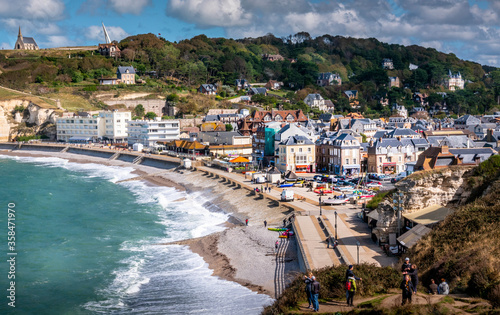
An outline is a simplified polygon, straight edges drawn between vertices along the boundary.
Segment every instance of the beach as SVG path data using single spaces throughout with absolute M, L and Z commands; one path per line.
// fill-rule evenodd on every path
M 133 174 L 138 176 L 126 180 L 137 180 L 146 181 L 148 185 L 172 187 L 178 190 L 202 195 L 206 201 L 203 206 L 213 212 L 222 212 L 230 214 L 228 221 L 224 224 L 225 229 L 221 232 L 214 233 L 203 237 L 178 241 L 167 244 L 158 244 L 158 246 L 188 246 L 191 251 L 201 256 L 216 277 L 230 281 L 236 282 L 256 292 L 269 295 L 274 298 L 278 295 L 286 284 L 292 280 L 299 271 L 295 241 L 278 238 L 278 233 L 267 230 L 262 221 L 267 220 L 269 226 L 276 226 L 280 224 L 284 216 L 289 213 L 289 209 L 279 207 L 268 199 L 261 199 L 248 190 L 238 187 L 218 178 L 210 178 L 205 173 L 177 168 L 169 170 L 140 165 L 136 165 L 126 162 L 69 153 L 18 150 L 13 152 L 0 151 L 1 155 L 32 157 L 56 157 L 76 163 L 94 163 L 102 165 L 118 167 L 130 167 L 134 168 Z M 279 260 L 275 252 L 275 243 L 278 239 L 280 242 Z M 244 222 L 249 219 L 248 227 Z

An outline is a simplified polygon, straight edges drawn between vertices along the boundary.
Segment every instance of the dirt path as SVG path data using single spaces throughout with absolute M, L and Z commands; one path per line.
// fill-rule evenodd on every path
M 487 302 L 482 300 L 464 296 L 454 295 L 445 296 L 439 295 L 431 295 L 420 293 L 413 297 L 412 304 L 423 305 L 431 305 L 440 303 L 452 314 L 478 314 L 486 310 L 491 308 Z M 345 300 L 340 301 L 336 300 L 320 303 L 319 313 L 338 313 L 336 312 L 346 313 L 356 308 L 371 308 L 376 306 L 378 308 L 393 308 L 401 305 L 402 298 L 401 293 L 396 290 L 392 290 L 389 294 L 372 297 L 366 297 L 360 298 L 355 296 L 354 301 L 354 307 L 348 307 Z M 299 304 L 299 310 L 291 312 L 296 314 L 309 313 L 313 313 L 313 309 L 307 309 L 308 303 Z

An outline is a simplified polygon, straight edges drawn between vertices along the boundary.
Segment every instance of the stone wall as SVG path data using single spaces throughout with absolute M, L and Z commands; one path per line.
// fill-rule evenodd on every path
M 137 105 L 141 104 L 144 108 L 146 113 L 149 112 L 153 112 L 160 117 L 168 113 L 163 111 L 166 105 L 166 101 L 161 99 L 136 99 L 132 100 L 103 100 L 101 101 L 109 106 L 122 104 L 126 106 L 131 112 Z

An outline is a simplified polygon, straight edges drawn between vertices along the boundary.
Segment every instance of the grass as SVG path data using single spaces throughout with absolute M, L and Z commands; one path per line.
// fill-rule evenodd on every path
M 65 92 L 61 92 L 59 93 L 55 93 L 47 94 L 47 98 L 48 97 L 55 99 L 59 99 L 62 107 L 69 111 L 78 111 L 97 110 L 97 108 L 91 104 L 88 100 L 81 96 Z
M 365 301 L 359 304 L 358 307 L 363 308 L 373 308 L 381 305 L 382 301 L 386 299 L 389 296 L 381 296 L 374 299 L 367 301 Z
M 33 95 L 29 95 L 21 93 L 11 91 L 0 87 L 0 101 L 4 101 L 16 99 L 30 101 L 39 106 L 43 108 L 56 108 L 56 104 L 54 101 L 41 97 L 43 98 Z

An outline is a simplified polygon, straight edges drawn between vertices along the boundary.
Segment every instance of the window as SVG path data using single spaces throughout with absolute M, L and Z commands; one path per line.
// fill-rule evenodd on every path
M 379 157 L 379 163 L 382 163 L 382 157 Z
M 308 150 L 309 153 L 313 152 L 312 151 L 311 147 L 309 147 Z
M 399 160 L 400 163 L 402 161 L 402 157 L 400 155 L 398 160 Z
M 290 151 L 292 153 L 294 153 L 294 148 L 291 148 Z
M 344 163 L 349 164 L 349 159 L 344 160 L 347 161 Z
M 302 153 L 302 148 L 299 148 L 299 152 Z
M 388 164 L 389 163 L 393 162 L 392 161 L 392 157 L 387 157 Z
M 357 164 L 357 161 L 355 157 L 353 160 L 353 164 Z

